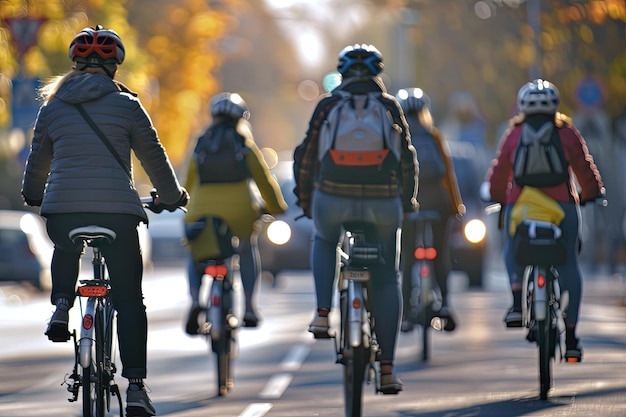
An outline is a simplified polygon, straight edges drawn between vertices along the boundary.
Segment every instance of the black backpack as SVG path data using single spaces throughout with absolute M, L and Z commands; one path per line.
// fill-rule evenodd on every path
M 557 127 L 552 123 L 545 123 L 536 130 L 528 123 L 524 123 L 516 151 L 513 167 L 514 179 L 517 184 L 521 186 L 544 187 L 554 186 L 565 182 L 569 180 L 568 167 L 568 162 L 565 156 Z
M 419 181 L 425 180 L 429 182 L 435 182 L 441 180 L 446 174 L 446 166 L 444 156 L 433 134 L 420 125 L 410 124 L 416 127 L 411 129 L 411 138 L 412 144 L 416 150 L 417 157 L 419 164 Z
M 239 182 L 251 177 L 247 164 L 246 157 L 250 151 L 244 144 L 245 140 L 236 130 L 235 126 L 221 125 L 211 126 L 198 141 L 194 150 L 194 157 L 197 162 L 199 173 L 200 183 L 224 183 Z

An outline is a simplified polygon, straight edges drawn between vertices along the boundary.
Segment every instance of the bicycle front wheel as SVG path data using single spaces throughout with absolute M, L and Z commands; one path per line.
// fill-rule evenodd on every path
M 344 390 L 345 412 L 345 417 L 361 417 L 363 387 L 366 369 L 368 363 L 369 355 L 368 349 L 361 344 L 360 346 L 351 348 L 349 351 L 344 351 L 344 356 L 345 360 L 344 367 Z

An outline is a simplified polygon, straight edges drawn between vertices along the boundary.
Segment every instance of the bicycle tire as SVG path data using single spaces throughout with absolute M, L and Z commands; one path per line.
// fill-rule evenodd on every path
M 555 352 L 554 347 L 554 329 L 553 325 L 554 313 L 552 309 L 548 304 L 546 320 L 537 320 L 537 341 L 539 348 L 539 370 L 540 392 L 540 398 L 545 401 L 552 386 L 552 378 L 551 371 L 552 361 Z M 552 282 L 547 279 L 547 293 L 552 295 Z
M 344 351 L 345 358 L 344 369 L 344 395 L 345 413 L 346 417 L 361 417 L 363 388 L 365 378 L 366 368 L 369 357 L 368 349 L 361 345 L 359 346 L 350 348 L 349 353 Z
M 427 362 L 430 357 L 430 324 L 432 316 L 431 298 L 432 286 L 432 282 L 428 282 L 428 286 L 423 284 L 429 280 L 433 280 L 432 276 L 425 278 L 418 276 L 418 280 L 420 283 L 420 294 L 418 314 L 418 321 L 422 328 L 422 361 Z M 419 275 L 424 262 L 417 262 L 417 272 Z M 429 267 L 432 272 L 432 264 Z
M 106 412 L 110 412 L 111 408 L 111 383 L 113 380 L 115 368 L 113 353 L 113 346 L 115 321 L 115 312 L 111 303 L 107 299 L 107 303 L 104 308 L 105 314 L 105 323 L 103 343 L 103 366 L 104 372 L 102 373 L 103 381 L 105 408 Z
M 220 320 L 221 324 L 218 337 L 212 339 L 212 351 L 215 353 L 216 359 L 217 396 L 226 396 L 233 387 L 233 382 L 231 374 L 231 362 L 232 358 L 231 351 L 233 334 L 228 321 L 228 317 L 231 313 L 232 309 L 232 299 L 231 286 L 227 284 L 227 280 L 225 277 L 222 287 L 222 295 Z
M 104 339 L 104 322 L 102 305 L 97 305 L 94 316 L 94 343 L 92 343 L 92 360 L 90 365 L 82 368 L 81 382 L 82 386 L 83 412 L 83 417 L 105 417 L 105 399 L 104 386 L 102 378 L 104 370 L 103 365 L 104 351 L 102 343 Z

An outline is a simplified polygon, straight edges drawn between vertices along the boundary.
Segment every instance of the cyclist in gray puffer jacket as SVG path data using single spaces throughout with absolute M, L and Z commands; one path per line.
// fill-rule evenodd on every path
M 69 340 L 68 311 L 73 305 L 82 247 L 71 243 L 67 232 L 77 227 L 96 224 L 113 230 L 117 236 L 116 240 L 102 249 L 111 279 L 113 304 L 118 314 L 118 329 L 122 375 L 129 379 L 126 416 L 155 416 L 155 411 L 146 393 L 143 383 L 146 373 L 147 320 L 141 287 L 143 270 L 137 225 L 148 220 L 132 178 L 131 148 L 140 161 L 160 197 L 159 209 L 173 210 L 187 204 L 189 197 L 186 190 L 181 187 L 149 116 L 135 94 L 114 79 L 118 64 L 122 63 L 125 52 L 123 43 L 115 31 L 98 27 L 83 29 L 70 43 L 69 56 L 75 64 L 73 70 L 49 83 L 41 91 L 44 102 L 35 121 L 34 134 L 23 177 L 22 195 L 27 205 L 41 206 L 40 214 L 47 219 L 47 231 L 55 246 L 51 267 L 52 281 L 51 302 L 57 306 L 45 333 L 51 341 L 60 342 Z M 101 130 L 113 148 L 109 150 L 94 128 Z M 86 117 L 93 120 L 93 128 Z

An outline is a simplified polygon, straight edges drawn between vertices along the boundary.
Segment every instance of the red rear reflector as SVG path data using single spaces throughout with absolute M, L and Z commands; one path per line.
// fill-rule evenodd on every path
M 428 277 L 430 273 L 430 269 L 428 265 L 424 264 L 423 265 L 422 264 L 419 272 L 420 276 L 421 277 Z
M 101 297 L 107 295 L 109 289 L 105 286 L 84 285 L 79 287 L 78 291 L 81 297 Z
M 93 317 L 90 315 L 85 315 L 83 318 L 83 323 L 82 325 L 84 329 L 89 330 L 93 325 Z
M 361 307 L 361 299 L 357 298 L 355 298 L 352 302 L 352 307 L 355 309 L 360 309 Z
M 537 279 L 537 283 L 538 287 L 543 288 L 545 285 L 545 276 L 543 274 L 539 274 Z
M 226 265 L 209 265 L 205 267 L 204 273 L 212 277 L 223 277 L 227 275 L 228 271 L 228 269 Z
M 416 248 L 414 252 L 414 255 L 415 259 L 420 260 L 431 260 L 435 259 L 437 255 L 437 250 L 434 248 L 430 247 L 428 248 Z
M 211 305 L 214 306 L 220 306 L 221 301 L 219 296 L 212 296 L 211 301 Z

